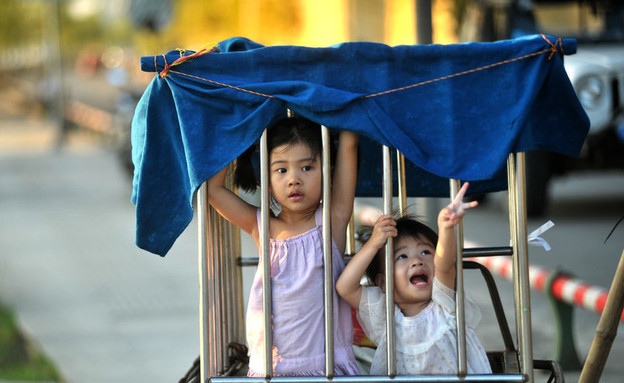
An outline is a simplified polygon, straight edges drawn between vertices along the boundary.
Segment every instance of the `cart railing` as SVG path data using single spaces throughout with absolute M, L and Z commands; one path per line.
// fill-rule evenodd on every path
M 457 269 L 456 298 L 458 374 L 454 376 L 396 376 L 394 348 L 393 293 L 392 261 L 386 269 L 386 301 L 388 373 L 386 377 L 334 377 L 333 342 L 332 282 L 331 237 L 329 178 L 323 179 L 323 223 L 325 278 L 324 282 L 325 298 L 326 332 L 325 336 L 326 350 L 333 350 L 326 353 L 326 377 L 294 378 L 272 377 L 272 359 L 270 278 L 263 278 L 263 302 L 264 314 L 266 379 L 220 377 L 228 368 L 227 346 L 230 342 L 245 343 L 242 298 L 242 279 L 239 265 L 245 262 L 240 253 L 240 238 L 239 231 L 216 213 L 207 203 L 207 188 L 203 184 L 197 193 L 199 234 L 200 315 L 200 360 L 201 381 L 249 382 L 270 380 L 277 381 L 324 382 L 328 380 L 350 382 L 382 381 L 439 382 L 534 382 L 531 329 L 531 309 L 529 293 L 529 276 L 526 231 L 524 153 L 512 154 L 507 160 L 509 206 L 509 219 L 511 246 L 469 249 L 463 249 L 463 227 L 461 223 L 457 226 Z M 474 256 L 511 255 L 513 260 L 513 276 L 517 347 L 519 370 L 515 373 L 487 375 L 466 375 L 463 274 L 462 263 L 463 256 Z M 266 133 L 261 138 L 260 152 L 261 174 L 261 247 L 264 254 L 268 253 L 268 223 L 269 211 Z M 392 172 L 390 147 L 383 147 L 384 170 L 383 181 L 383 209 L 386 214 L 392 212 Z M 329 136 L 327 127 L 323 127 L 323 163 L 324 177 L 329 177 Z M 402 157 L 398 154 L 399 182 L 399 201 L 405 201 L 405 188 L 401 187 L 405 175 L 401 167 Z M 460 187 L 460 180 L 450 180 L 451 200 Z M 270 265 L 265 261 L 260 266 L 264 268 L 264 275 L 270 275 Z M 392 241 L 388 241 L 386 254 L 391 254 Z M 263 260 L 271 259 L 264 255 Z

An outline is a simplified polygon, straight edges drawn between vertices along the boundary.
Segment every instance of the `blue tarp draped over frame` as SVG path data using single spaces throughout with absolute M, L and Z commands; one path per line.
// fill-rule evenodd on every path
M 142 57 L 142 70 L 159 72 L 147 88 L 136 109 L 132 127 L 133 160 L 135 165 L 132 202 L 136 204 L 136 242 L 140 248 L 164 256 L 192 219 L 192 195 L 202 183 L 257 141 L 266 127 L 286 115 L 286 109 L 329 127 L 359 132 L 370 145 L 384 144 L 400 150 L 417 172 L 423 191 L 411 191 L 413 195 L 439 195 L 437 178 L 444 177 L 483 182 L 483 190 L 499 188 L 498 184 L 509 153 L 537 150 L 545 150 L 573 156 L 578 155 L 590 123 L 578 100 L 563 67 L 563 55 L 576 52 L 576 40 L 537 35 L 490 43 L 467 43 L 450 45 L 396 46 L 362 42 L 341 44 L 325 48 L 290 46 L 266 47 L 244 38 L 234 38 L 221 42 L 215 50 L 188 58 L 193 52 L 174 51 L 163 55 Z M 370 190 L 370 181 L 364 180 L 357 185 L 361 190 Z M 428 173 L 435 174 L 430 182 Z

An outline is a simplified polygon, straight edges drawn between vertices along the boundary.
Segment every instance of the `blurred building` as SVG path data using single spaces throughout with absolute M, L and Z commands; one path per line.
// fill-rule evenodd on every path
M 200 2 L 192 0 L 179 0 L 174 2 L 174 9 L 171 24 L 162 32 L 176 37 L 178 43 L 187 47 L 196 47 L 220 41 L 233 36 L 243 36 L 266 45 L 283 44 L 313 46 L 326 46 L 346 41 L 367 41 L 382 42 L 390 45 L 413 44 L 417 41 L 416 30 L 416 3 L 421 0 L 296 0 L 292 1 L 274 0 L 215 0 L 208 2 Z M 455 0 L 432 0 L 433 28 L 433 42 L 443 44 L 456 42 L 454 14 Z

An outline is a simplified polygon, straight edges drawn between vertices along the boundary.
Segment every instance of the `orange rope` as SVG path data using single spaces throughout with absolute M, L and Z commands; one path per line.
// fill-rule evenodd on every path
M 369 98 L 387 94 L 404 90 L 440 81 L 476 72 L 517 61 L 545 53 L 545 52 L 549 52 L 552 50 L 548 49 L 542 51 L 536 52 L 522 56 L 517 58 L 506 60 L 500 62 L 469 70 L 464 71 L 434 79 L 425 81 L 418 83 L 406 86 L 385 91 L 364 96 L 361 98 Z
M 551 48 L 550 49 L 550 50 L 549 61 L 555 53 L 560 53 L 560 56 L 564 54 L 562 42 L 561 38 L 559 37 L 555 43 L 553 43 L 543 34 L 541 34 L 542 38 L 547 41 Z
M 180 50 L 180 57 L 170 64 L 167 63 L 165 55 L 162 55 L 164 59 L 165 63 L 163 70 L 159 73 L 161 78 L 167 77 L 173 66 L 179 65 L 194 58 L 201 56 L 208 53 L 214 52 L 218 47 L 214 46 L 212 49 L 208 50 L 204 48 L 199 51 L 189 55 L 183 56 L 184 51 Z M 155 63 L 156 66 L 156 60 Z
M 170 70 L 171 73 L 179 74 L 179 75 L 188 77 L 207 82 L 213 84 L 221 86 L 248 93 L 265 97 L 270 98 L 275 98 L 277 97 L 267 94 L 265 94 L 238 87 L 231 85 L 211 80 L 197 76 L 188 74 L 174 70 Z
M 548 59 L 550 60 L 555 53 L 563 54 L 562 40 L 559 37 L 554 44 L 542 33 L 542 37 L 547 41 L 550 46 L 548 49 L 524 55 L 516 58 L 510 59 L 476 68 L 437 78 L 401 87 L 363 96 L 360 98 L 370 98 L 401 91 L 429 84 L 480 71 L 526 59 L 531 57 L 540 55 L 546 53 L 550 53 Z M 223 83 L 193 75 L 177 71 L 171 69 L 173 66 L 178 65 L 195 57 L 208 53 L 213 52 L 216 48 L 209 51 L 203 49 L 191 55 L 186 56 L 182 56 L 169 65 L 165 60 L 165 66 L 163 70 L 160 74 L 161 78 L 167 77 L 169 73 L 173 73 L 206 82 L 216 85 L 268 98 L 276 98 L 275 96 L 254 91 Z

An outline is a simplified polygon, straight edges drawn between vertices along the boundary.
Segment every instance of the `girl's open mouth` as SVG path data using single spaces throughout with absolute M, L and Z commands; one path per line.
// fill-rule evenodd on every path
M 429 277 L 425 274 L 416 274 L 410 277 L 410 282 L 411 284 L 419 287 L 422 286 L 427 286 Z

